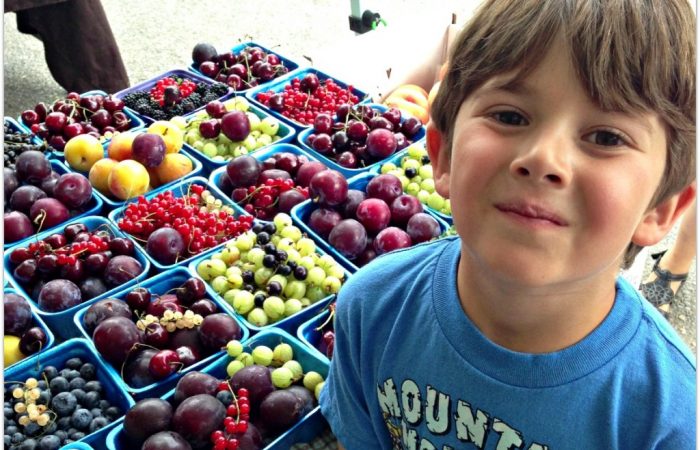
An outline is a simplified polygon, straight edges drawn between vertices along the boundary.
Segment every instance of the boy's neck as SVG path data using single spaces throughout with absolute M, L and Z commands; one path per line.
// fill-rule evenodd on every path
M 468 267 L 463 255 L 459 263 L 457 281 L 459 295 L 462 308 L 479 330 L 491 341 L 510 350 L 525 353 L 548 353 L 564 349 L 578 342 L 595 329 L 605 318 L 613 306 L 615 297 L 615 277 L 617 272 L 600 274 L 593 280 L 578 282 L 571 286 L 561 286 L 545 288 L 526 289 L 521 286 L 508 286 L 493 276 Z

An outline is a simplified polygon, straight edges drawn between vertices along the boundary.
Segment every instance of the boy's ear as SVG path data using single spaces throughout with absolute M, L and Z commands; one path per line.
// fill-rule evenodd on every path
M 695 181 L 692 184 L 654 207 L 645 213 L 632 238 L 632 242 L 641 246 L 649 246 L 654 245 L 661 241 L 696 198 L 696 192 L 697 186 Z
M 426 135 L 426 146 L 433 170 L 433 177 L 436 191 L 445 198 L 449 198 L 450 157 L 449 156 L 450 149 L 445 148 L 445 142 L 441 132 L 437 130 L 432 121 L 427 124 Z

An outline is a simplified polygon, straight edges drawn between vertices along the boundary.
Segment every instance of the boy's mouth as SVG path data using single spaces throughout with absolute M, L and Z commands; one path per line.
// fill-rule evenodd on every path
M 512 214 L 527 219 L 532 219 L 542 221 L 549 222 L 557 226 L 568 226 L 567 222 L 556 214 L 552 212 L 545 207 L 530 202 L 520 201 L 514 201 L 510 202 L 498 203 L 494 206 L 499 210 L 508 214 Z

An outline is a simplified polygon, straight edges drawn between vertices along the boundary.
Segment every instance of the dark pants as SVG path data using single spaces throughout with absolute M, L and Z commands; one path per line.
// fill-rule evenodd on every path
M 33 35 L 43 41 L 48 68 L 55 80 L 66 90 L 81 93 L 95 89 L 103 90 L 108 93 L 114 93 L 129 86 L 129 80 L 115 40 L 104 10 L 99 0 L 67 0 L 63 1 L 51 0 L 5 0 L 5 12 L 16 11 L 18 31 Z

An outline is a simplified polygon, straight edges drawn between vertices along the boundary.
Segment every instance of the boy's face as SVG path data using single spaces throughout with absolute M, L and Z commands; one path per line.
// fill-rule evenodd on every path
M 589 100 L 574 71 L 567 48 L 561 43 L 554 45 L 536 69 L 516 86 L 503 86 L 511 77 L 496 76 L 468 97 L 461 106 L 455 124 L 450 166 L 445 157 L 438 158 L 434 144 L 429 146 L 435 167 L 437 190 L 451 199 L 454 222 L 470 260 L 501 276 L 503 280 L 531 286 L 552 285 L 617 273 L 622 255 L 631 240 L 645 246 L 659 239 L 655 223 L 658 218 L 649 206 L 664 171 L 667 144 L 663 126 L 655 114 L 635 115 L 602 111 Z M 445 142 L 438 137 L 438 147 Z

